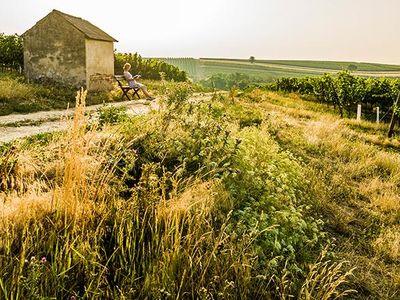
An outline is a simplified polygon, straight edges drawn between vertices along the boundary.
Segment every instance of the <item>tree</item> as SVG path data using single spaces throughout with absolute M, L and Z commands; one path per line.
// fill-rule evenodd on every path
M 356 66 L 358 65 L 351 64 L 348 66 L 348 70 L 351 71 L 356 71 L 358 67 Z
M 254 56 L 250 56 L 249 61 L 251 62 L 249 63 L 254 63 L 255 61 L 255 57 Z
M 23 66 L 23 51 L 22 38 L 16 34 L 12 35 L 6 35 L 0 32 L 0 64 L 2 64 L 16 68 Z

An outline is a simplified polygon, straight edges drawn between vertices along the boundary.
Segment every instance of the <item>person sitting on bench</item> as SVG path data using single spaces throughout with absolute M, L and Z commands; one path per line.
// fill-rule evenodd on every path
M 131 88 L 140 88 L 146 96 L 147 98 L 145 99 L 150 100 L 154 100 L 155 98 L 150 95 L 147 90 L 146 86 L 136 81 L 136 79 L 140 78 L 140 75 L 138 75 L 132 76 L 130 72 L 129 71 L 131 67 L 132 66 L 128 63 L 125 63 L 125 64 L 123 68 L 124 70 L 123 74 L 126 80 Z

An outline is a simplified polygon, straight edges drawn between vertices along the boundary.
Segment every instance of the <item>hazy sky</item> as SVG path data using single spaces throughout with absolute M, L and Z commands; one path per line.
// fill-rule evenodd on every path
M 21 34 L 54 9 L 86 19 L 120 41 L 114 45 L 119 52 L 137 52 L 146 57 L 226 57 L 247 58 L 252 55 L 257 58 L 272 59 L 312 59 L 379 62 L 400 64 L 400 0 L 235 0 L 141 0 L 96 1 L 58 0 L 0 0 L 0 32 Z

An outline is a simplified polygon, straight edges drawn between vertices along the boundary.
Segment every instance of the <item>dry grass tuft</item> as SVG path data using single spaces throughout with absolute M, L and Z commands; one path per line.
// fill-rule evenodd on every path
M 92 200 L 95 194 L 97 198 L 104 197 L 111 192 L 108 184 L 99 184 L 107 178 L 107 174 L 102 174 L 105 157 L 104 153 L 108 150 L 111 144 L 119 148 L 118 137 L 109 132 L 86 131 L 85 103 L 86 91 L 81 90 L 76 96 L 76 112 L 69 132 L 56 141 L 52 141 L 44 150 L 35 148 L 12 152 L 7 162 L 12 160 L 12 174 L 6 182 L 8 191 L 0 194 L 2 224 L 3 228 L 10 224 L 26 224 L 28 220 L 33 219 L 48 212 L 63 211 L 71 216 L 85 218 L 96 205 Z
M 3 153 L 3 155 L 0 159 L 0 191 L 6 192 L 13 191 L 17 191 L 18 193 L 22 193 L 26 190 L 28 185 L 34 181 L 34 177 L 36 169 L 34 160 L 29 151 L 18 151 L 17 147 L 14 146 L 9 149 Z
M 400 226 L 392 226 L 394 227 L 385 228 L 381 233 L 377 239 L 373 242 L 373 246 L 378 255 L 395 262 L 400 263 Z
M 22 84 L 18 82 L 15 80 L 2 78 L 2 80 L 0 80 L 0 97 L 4 99 L 29 99 L 34 93 L 34 88 L 31 86 L 27 84 Z
M 215 182 L 200 182 L 192 185 L 192 187 L 187 189 L 181 194 L 172 199 L 161 201 L 158 208 L 158 215 L 160 219 L 170 219 L 179 216 L 183 217 L 184 216 L 193 215 L 199 219 L 204 219 L 208 217 L 210 213 L 214 210 L 216 205 L 222 205 L 226 204 L 229 205 L 228 195 L 220 189 L 217 193 L 216 189 L 218 188 Z M 218 201 L 214 198 L 218 194 Z
M 317 299 L 321 300 L 338 299 L 349 295 L 356 292 L 355 290 L 348 289 L 341 291 L 339 287 L 348 282 L 348 277 L 353 275 L 354 268 L 348 271 L 344 271 L 346 262 L 332 262 L 326 259 L 327 250 L 324 250 L 321 254 L 317 262 L 311 266 L 304 283 L 300 291 L 298 299 L 307 300 Z
M 18 194 L 14 193 L 5 196 L 0 203 L 0 230 L 5 230 L 11 224 L 16 225 L 23 224 L 35 219 L 39 216 L 47 213 L 52 211 L 53 207 L 53 193 L 42 193 L 39 191 L 31 191 L 30 193 L 22 196 L 18 196 Z
M 69 142 L 65 151 L 65 157 L 64 176 L 62 185 L 56 194 L 56 198 L 67 211 L 75 216 L 78 206 L 78 201 L 86 198 L 81 194 L 85 183 L 85 177 L 86 173 L 85 164 L 85 159 L 88 149 L 86 141 L 84 137 L 86 123 L 85 112 L 85 101 L 87 92 L 82 90 L 77 93 L 76 100 L 76 108 L 72 127 L 67 138 Z
M 383 180 L 379 177 L 375 177 L 371 179 L 367 179 L 360 183 L 359 188 L 360 193 L 364 196 L 369 198 L 373 207 L 375 207 L 384 212 L 390 212 L 397 213 L 400 209 L 400 198 L 397 184 L 391 181 Z

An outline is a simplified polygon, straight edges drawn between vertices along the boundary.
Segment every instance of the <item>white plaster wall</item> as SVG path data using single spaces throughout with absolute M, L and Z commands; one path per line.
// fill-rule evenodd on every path
M 96 40 L 86 39 L 86 76 L 87 88 L 90 90 L 97 90 L 108 89 L 112 88 L 112 81 L 108 80 L 114 75 L 114 49 L 113 42 L 100 41 Z M 105 78 L 102 83 L 99 80 L 100 76 Z M 95 80 L 91 80 L 91 78 L 95 78 Z

